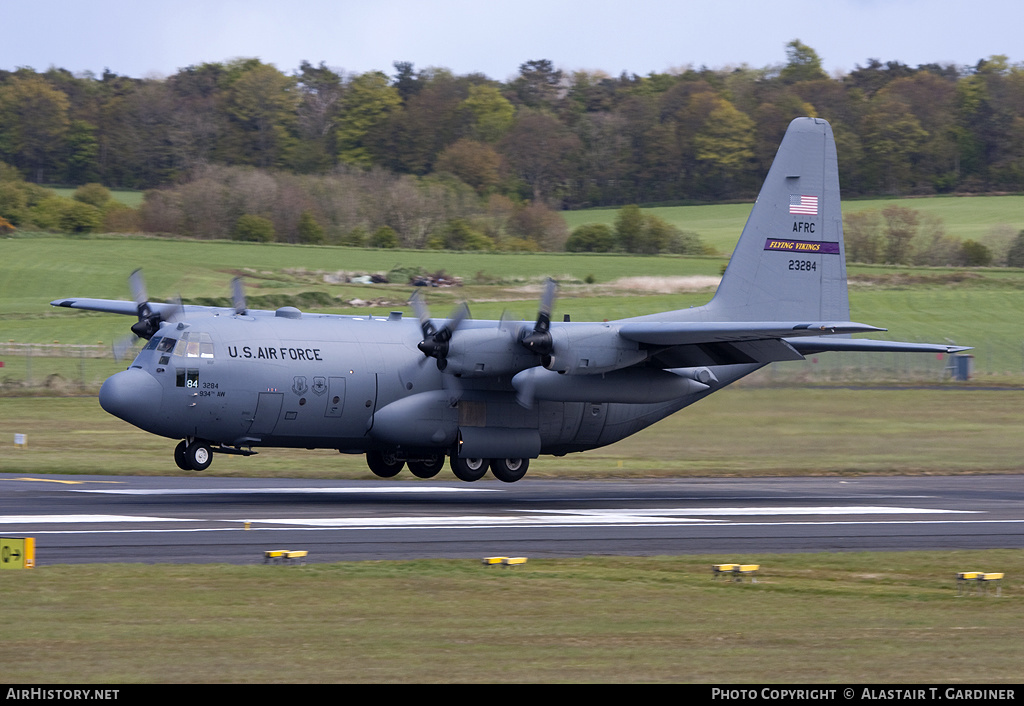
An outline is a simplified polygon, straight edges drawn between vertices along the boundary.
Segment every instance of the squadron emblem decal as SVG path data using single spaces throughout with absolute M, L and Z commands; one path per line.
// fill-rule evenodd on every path
M 809 254 L 831 254 L 838 255 L 841 251 L 839 242 L 822 241 L 811 241 L 787 240 L 768 238 L 765 243 L 764 250 L 769 251 L 799 252 Z

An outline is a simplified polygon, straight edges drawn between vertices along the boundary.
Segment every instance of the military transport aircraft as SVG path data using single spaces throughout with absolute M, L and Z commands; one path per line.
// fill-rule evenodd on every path
M 205 471 L 215 453 L 250 455 L 259 447 L 327 448 L 364 456 L 374 474 L 391 478 L 406 465 L 415 476 L 429 479 L 442 469 L 446 455 L 456 477 L 474 482 L 488 471 L 505 483 L 522 479 L 530 460 L 544 454 L 562 455 L 607 445 L 633 434 L 766 365 L 828 351 L 956 352 L 955 346 L 854 339 L 849 334 L 886 330 L 850 321 L 836 151 L 831 126 L 822 119 L 799 118 L 791 122 L 715 296 L 703 306 L 614 321 L 598 322 L 551 322 L 555 283 L 548 281 L 534 324 L 471 320 L 463 307 L 444 321 L 433 321 L 418 295 L 411 300 L 416 319 L 395 312 L 386 317 L 311 314 L 288 306 L 273 311 L 249 310 L 236 279 L 234 308 L 150 303 L 138 272 L 131 275 L 136 301 L 71 298 L 55 300 L 52 305 L 137 316 L 131 332 L 149 342 L 128 368 L 104 382 L 98 399 L 104 410 L 150 433 L 181 440 L 173 454 L 181 470 Z

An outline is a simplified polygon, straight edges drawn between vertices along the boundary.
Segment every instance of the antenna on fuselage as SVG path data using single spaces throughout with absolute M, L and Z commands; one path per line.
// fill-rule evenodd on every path
M 247 312 L 247 303 L 241 278 L 236 276 L 232 280 L 232 297 L 234 310 L 236 315 L 245 315 Z

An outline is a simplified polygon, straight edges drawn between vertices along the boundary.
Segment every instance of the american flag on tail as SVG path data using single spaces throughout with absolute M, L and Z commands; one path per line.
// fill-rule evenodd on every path
M 818 215 L 818 197 L 806 195 L 790 195 L 789 214 L 814 215 Z

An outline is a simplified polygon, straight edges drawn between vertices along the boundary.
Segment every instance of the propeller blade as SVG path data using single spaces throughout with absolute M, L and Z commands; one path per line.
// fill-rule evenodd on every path
M 133 334 L 122 338 L 112 344 L 112 350 L 113 356 L 116 361 L 120 362 L 127 358 L 127 354 L 134 346 L 139 339 L 140 338 Z
M 168 303 L 173 305 L 173 309 L 170 314 L 163 318 L 162 321 L 175 321 L 184 317 L 184 312 L 185 312 L 182 298 L 180 293 L 171 300 Z
M 148 303 L 148 296 L 141 269 L 136 269 L 129 275 L 129 284 L 133 298 L 137 306 L 138 316 L 140 322 L 154 315 Z
M 436 330 L 431 321 L 428 309 L 419 291 L 414 291 L 409 301 L 420 322 L 422 332 L 425 339 L 434 335 Z
M 499 322 L 498 328 L 503 331 L 507 331 L 511 330 L 511 325 L 514 321 L 511 314 L 509 313 L 507 309 L 504 309 L 500 317 Z
M 468 306 L 465 302 L 461 302 L 454 312 L 448 323 L 444 326 L 442 330 L 447 329 L 449 332 L 446 337 L 450 339 L 452 335 L 461 325 L 464 320 L 470 316 L 470 312 Z
M 141 269 L 136 269 L 129 275 L 129 283 L 132 293 L 134 301 L 140 306 L 148 302 L 148 297 Z
M 550 319 L 557 290 L 557 284 L 554 279 L 548 278 L 545 283 L 545 287 L 539 309 L 538 318 L 535 328 L 539 331 L 548 331 L 550 324 Z
M 557 290 L 557 283 L 549 277 L 546 282 L 539 307 L 537 320 L 532 331 L 521 338 L 521 344 L 536 355 L 543 356 L 550 356 L 553 350 L 553 342 L 550 332 L 550 318 Z

